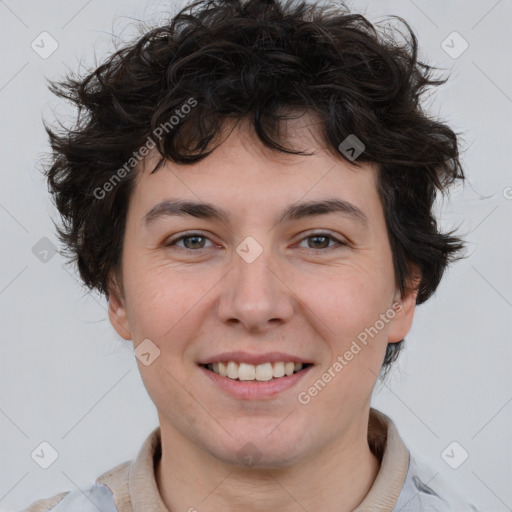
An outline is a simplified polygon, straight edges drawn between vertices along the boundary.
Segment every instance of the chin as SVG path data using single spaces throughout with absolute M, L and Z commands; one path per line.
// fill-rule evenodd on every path
M 227 463 L 251 469 L 275 469 L 289 466 L 299 461 L 304 455 L 302 434 L 289 432 L 280 433 L 274 437 L 269 432 L 276 428 L 277 422 L 271 428 L 255 429 L 248 429 L 238 436 L 232 432 L 233 438 L 227 436 L 224 446 L 218 446 L 210 451 L 215 457 Z

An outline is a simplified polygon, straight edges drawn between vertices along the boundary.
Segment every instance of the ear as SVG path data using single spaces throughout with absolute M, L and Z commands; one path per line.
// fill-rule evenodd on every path
M 115 278 L 111 280 L 111 284 L 108 296 L 109 305 L 108 310 L 109 320 L 116 331 L 124 340 L 132 340 L 126 309 L 125 299 L 117 284 Z
M 394 305 L 395 315 L 391 321 L 388 333 L 388 343 L 395 343 L 403 340 L 410 330 L 413 320 L 418 292 L 418 286 L 421 280 L 419 272 L 415 270 L 413 277 L 410 278 L 402 295 L 397 289 L 394 300 Z

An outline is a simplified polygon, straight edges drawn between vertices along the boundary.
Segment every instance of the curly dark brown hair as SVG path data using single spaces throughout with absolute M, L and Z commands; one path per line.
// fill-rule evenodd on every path
M 52 149 L 50 160 L 44 171 L 63 225 L 56 228 L 67 257 L 77 264 L 83 284 L 108 296 L 112 283 L 118 283 L 128 202 L 134 186 L 136 172 L 130 172 L 150 141 L 162 156 L 152 172 L 156 172 L 166 159 L 184 165 L 206 158 L 217 146 L 212 146 L 227 120 L 250 120 L 259 139 L 269 148 L 291 154 L 307 154 L 280 145 L 279 124 L 294 112 L 312 111 L 322 120 L 319 129 L 327 149 L 340 158 L 348 158 L 338 147 L 349 135 L 356 135 L 366 148 L 352 163 L 371 162 L 378 164 L 378 190 L 384 209 L 393 260 L 397 287 L 403 292 L 413 275 L 419 276 L 417 303 L 423 303 L 434 293 L 448 264 L 458 256 L 464 244 L 453 232 L 441 233 L 432 210 L 438 192 L 445 194 L 452 182 L 465 179 L 459 159 L 458 136 L 445 124 L 427 115 L 418 101 L 429 86 L 441 85 L 448 80 L 433 76 L 434 68 L 418 60 L 418 40 L 407 22 L 398 16 L 390 16 L 405 25 L 409 37 L 393 27 L 381 30 L 339 1 L 335 6 L 279 0 L 200 0 L 185 7 L 166 24 L 150 30 L 137 40 L 116 50 L 98 67 L 81 76 L 70 73 L 61 81 L 49 81 L 52 92 L 71 101 L 77 109 L 76 123 L 69 129 L 54 130 L 45 123 Z M 404 342 L 388 344 L 383 366 L 384 370 L 395 360 Z M 168 120 L 173 116 L 179 120 L 175 125 Z M 184 104 L 195 105 L 186 112 Z

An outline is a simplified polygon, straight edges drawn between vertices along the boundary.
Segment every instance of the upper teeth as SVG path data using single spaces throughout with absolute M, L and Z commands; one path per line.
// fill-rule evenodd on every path
M 275 378 L 292 375 L 294 371 L 298 371 L 302 369 L 303 365 L 302 363 L 285 362 L 267 363 L 255 365 L 244 363 L 239 363 L 232 361 L 209 364 L 208 367 L 214 372 L 222 376 L 232 379 L 247 380 L 268 381 Z

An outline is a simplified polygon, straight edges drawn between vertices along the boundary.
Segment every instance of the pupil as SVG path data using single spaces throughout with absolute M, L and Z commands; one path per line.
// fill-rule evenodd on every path
M 328 245 L 328 237 L 319 235 L 311 237 L 313 239 L 323 239 L 325 242 L 326 240 Z M 316 244 L 316 247 L 318 247 L 318 244 Z M 326 245 L 321 246 L 323 247 Z
M 192 240 L 202 239 L 204 237 L 200 236 L 190 236 L 192 237 L 187 237 L 185 240 L 185 244 L 187 247 L 188 248 L 195 248 L 196 244 L 192 244 L 193 246 L 194 247 L 189 247 L 189 241 Z

